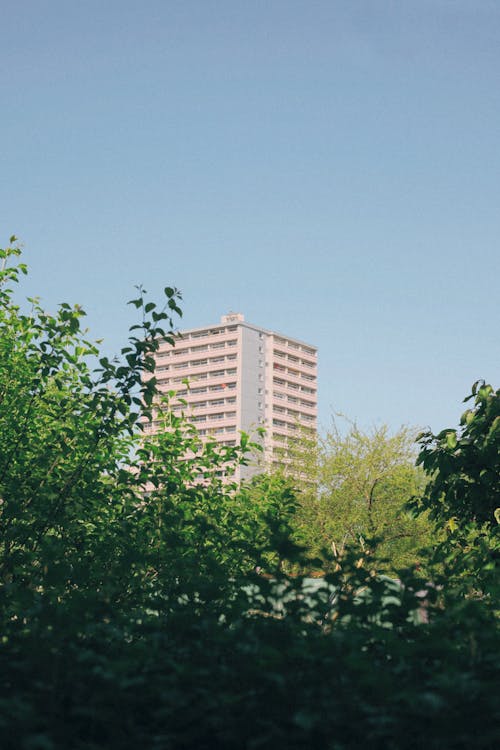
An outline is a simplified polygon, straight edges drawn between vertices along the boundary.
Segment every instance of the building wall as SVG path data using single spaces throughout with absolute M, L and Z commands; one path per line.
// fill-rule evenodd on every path
M 257 429 L 264 426 L 264 385 L 265 357 L 264 352 L 265 340 L 263 331 L 241 324 L 241 352 L 239 384 L 240 388 L 240 429 L 252 435 L 258 442 L 262 442 L 257 436 Z M 248 467 L 241 467 L 241 478 L 247 478 L 257 472 L 258 461 L 254 460 Z M 260 455 L 256 459 L 261 459 Z

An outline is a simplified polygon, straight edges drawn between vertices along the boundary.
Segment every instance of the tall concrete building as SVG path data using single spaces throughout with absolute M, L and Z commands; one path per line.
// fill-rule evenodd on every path
M 293 338 L 249 324 L 239 312 L 221 316 L 220 324 L 183 331 L 174 348 L 166 342 L 156 354 L 156 375 L 160 391 L 174 391 L 187 402 L 184 409 L 190 421 L 195 424 L 201 436 L 211 437 L 223 445 L 235 445 L 240 430 L 255 435 L 256 428 L 265 427 L 263 460 L 277 464 L 286 459 L 286 444 L 303 430 L 315 433 L 317 428 L 317 351 L 315 347 Z M 247 478 L 260 469 L 254 464 L 240 469 L 237 478 Z

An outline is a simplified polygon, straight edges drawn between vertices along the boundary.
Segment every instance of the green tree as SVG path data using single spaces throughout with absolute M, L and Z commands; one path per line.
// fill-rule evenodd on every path
M 167 286 L 165 307 L 160 310 L 141 293 L 131 303 L 143 314 L 142 322 L 133 327 L 129 342 L 115 361 L 98 355 L 98 348 L 86 339 L 79 325 L 85 312 L 64 302 L 54 316 L 46 313 L 35 299 L 26 314 L 13 301 L 13 286 L 26 267 L 10 265 L 19 252 L 15 247 L 1 252 L 4 263 L 0 284 L 0 575 L 9 585 L 7 602 L 16 612 L 20 601 L 33 602 L 40 596 L 58 602 L 88 599 L 88 612 L 99 606 L 106 612 L 137 606 L 154 591 L 158 594 L 196 579 L 199 589 L 201 571 L 219 569 L 219 583 L 238 569 L 255 565 L 250 544 L 243 534 L 245 512 L 218 475 L 239 461 L 244 461 L 249 439 L 242 435 L 240 447 L 219 449 L 214 443 L 202 443 L 194 427 L 174 415 L 156 387 L 156 378 L 143 375 L 154 370 L 153 353 L 165 337 L 174 343 L 174 314 L 179 314 L 178 291 Z M 144 420 L 161 418 L 163 411 L 169 427 L 154 437 L 143 432 Z
M 246 522 L 251 521 L 252 526 L 247 526 L 249 536 L 254 540 L 254 547 L 261 550 L 260 564 L 268 571 L 277 571 L 290 570 L 295 562 L 304 561 L 303 555 L 304 549 L 296 540 L 295 525 L 296 515 L 300 506 L 297 492 L 289 478 L 277 472 L 255 476 L 248 484 L 239 487 L 238 498 L 246 510 Z
M 473 386 L 471 395 L 466 398 L 465 402 L 473 401 L 473 405 L 462 414 L 459 429 L 445 429 L 435 436 L 431 431 L 420 435 L 421 452 L 417 461 L 432 478 L 419 504 L 420 509 L 429 509 L 432 518 L 445 523 L 454 518 L 461 523 L 470 521 L 481 524 L 496 525 L 500 518 L 496 518 L 500 512 L 500 390 L 495 390 L 483 381 L 477 381 Z
M 309 471 L 317 485 L 312 482 L 302 486 L 297 521 L 300 539 L 320 556 L 326 549 L 338 559 L 348 547 L 359 547 L 380 561 L 386 559 L 390 570 L 419 561 L 419 550 L 428 539 L 431 527 L 424 513 L 417 518 L 405 507 L 411 498 L 421 492 L 425 482 L 423 472 L 415 468 L 416 455 L 413 432 L 407 428 L 402 428 L 392 435 L 385 426 L 373 428 L 370 432 L 364 432 L 352 422 L 344 434 L 335 422 L 332 428 L 318 444 L 316 452 L 309 451 Z
M 463 599 L 470 601 L 479 598 L 497 608 L 500 595 L 497 566 L 500 549 L 500 392 L 482 381 L 477 381 L 464 401 L 473 404 L 461 415 L 459 429 L 447 428 L 435 435 L 431 432 L 424 433 L 419 437 L 421 448 L 418 461 L 430 478 L 424 493 L 412 503 L 417 512 L 429 513 L 444 540 L 432 553 L 431 560 L 435 562 L 438 576 L 442 565 L 445 571 L 442 583 L 450 608 Z

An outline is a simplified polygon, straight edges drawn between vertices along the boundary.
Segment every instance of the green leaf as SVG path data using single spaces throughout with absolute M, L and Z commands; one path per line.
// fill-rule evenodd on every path
M 449 449 L 453 450 L 456 448 L 457 444 L 457 437 L 456 432 L 452 431 L 446 434 L 446 442 Z

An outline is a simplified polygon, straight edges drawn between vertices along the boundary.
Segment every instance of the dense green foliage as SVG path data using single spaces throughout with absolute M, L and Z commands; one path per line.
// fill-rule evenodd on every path
M 407 504 L 415 497 L 420 497 L 425 484 L 424 472 L 415 465 L 416 454 L 415 441 L 416 434 L 404 426 L 392 434 L 385 424 L 364 432 L 357 424 L 347 421 L 347 430 L 341 430 L 337 421 L 333 421 L 331 428 L 326 435 L 316 441 L 303 436 L 291 446 L 292 460 L 284 464 L 284 469 L 274 473 L 297 491 L 298 502 L 293 524 L 295 538 L 320 559 L 322 568 L 328 568 L 328 561 L 336 561 L 349 549 L 361 548 L 377 560 L 378 567 L 394 574 L 397 569 L 420 562 L 420 549 L 429 543 L 432 536 L 432 526 L 425 511 L 416 515 L 410 512 Z
M 118 360 L 103 359 L 81 331 L 82 310 L 63 304 L 55 315 L 47 315 L 35 300 L 26 314 L 14 303 L 12 289 L 24 267 L 11 265 L 17 250 L 1 251 L 5 264 L 0 281 L 0 578 L 0 746 L 8 750 L 186 749 L 328 748 L 342 750 L 371 747 L 375 750 L 497 748 L 499 715 L 494 693 L 499 677 L 496 557 L 498 525 L 478 516 L 477 494 L 469 494 L 469 476 L 460 468 L 454 482 L 452 516 L 458 516 L 458 501 L 468 524 L 449 527 L 445 541 L 426 552 L 431 579 L 422 579 L 414 568 L 399 573 L 404 586 L 380 577 L 377 558 L 347 547 L 343 556 L 332 557 L 331 573 L 317 589 L 303 596 L 307 580 L 283 574 L 282 569 L 305 569 L 315 550 L 301 549 L 293 540 L 300 503 L 288 485 L 268 476 L 260 480 L 258 503 L 254 487 L 238 489 L 220 478 L 246 457 L 247 437 L 236 449 L 201 443 L 195 429 L 174 413 L 156 390 L 152 356 L 162 337 L 172 338 L 179 294 L 167 286 L 165 307 L 160 309 L 140 295 L 132 302 L 143 316 Z M 425 456 L 434 474 L 423 503 L 430 509 L 433 492 L 441 503 L 444 475 L 437 458 L 441 445 L 427 444 Z M 483 449 L 491 422 L 478 419 L 468 438 L 481 449 L 482 469 L 498 470 L 498 456 Z M 142 429 L 145 420 L 162 414 L 168 429 L 153 438 Z M 499 394 L 489 390 L 488 398 L 498 410 Z
M 472 393 L 465 401 L 473 400 L 474 406 L 466 410 L 460 420 L 461 430 L 449 429 L 443 430 L 437 435 L 427 432 L 420 436 L 422 448 L 418 461 L 428 473 L 436 476 L 419 504 L 424 508 L 428 508 L 433 518 L 448 520 L 452 518 L 491 525 L 500 522 L 500 518 L 495 519 L 495 512 L 500 513 L 500 390 L 496 391 L 490 386 L 479 380 L 473 387 Z

